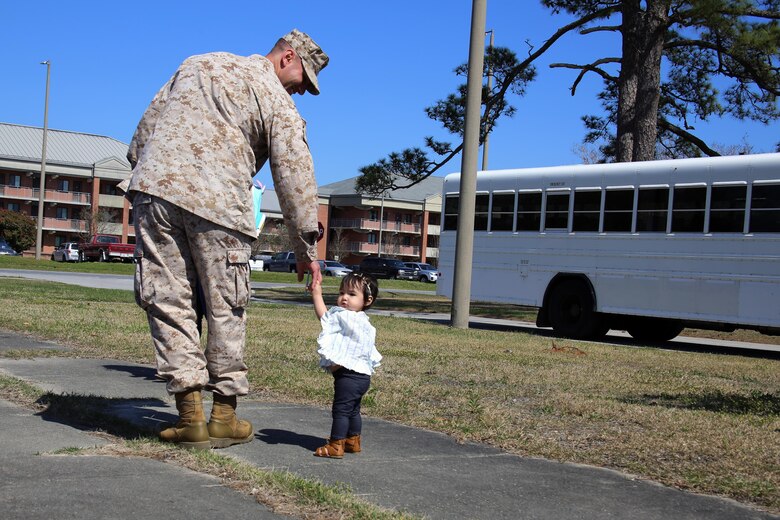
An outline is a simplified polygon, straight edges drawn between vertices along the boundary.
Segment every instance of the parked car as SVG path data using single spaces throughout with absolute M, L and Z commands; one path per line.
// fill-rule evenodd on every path
M 133 244 L 122 243 L 119 236 L 104 234 L 95 234 L 90 237 L 88 241 L 78 243 L 79 255 L 79 261 L 94 261 L 107 262 L 116 259 L 126 262 L 132 262 L 134 257 L 135 247 Z
M 60 262 L 79 261 L 79 254 L 78 243 L 74 242 L 65 242 L 55 249 L 51 256 L 51 260 Z
M 382 257 L 366 257 L 361 262 L 359 271 L 363 273 L 369 274 L 377 278 L 390 278 L 392 279 L 405 277 L 408 269 L 401 260 Z
M 325 276 L 334 276 L 341 277 L 345 276 L 353 271 L 344 265 L 340 263 L 335 261 L 325 260 L 320 260 L 319 262 L 322 275 Z
M 4 239 L 0 238 L 0 255 L 17 256 L 21 254 L 17 252 L 12 248 L 8 244 Z
M 271 259 L 264 263 L 263 269 L 266 271 L 285 272 L 296 272 L 296 263 L 295 253 L 291 251 L 274 254 Z
M 407 272 L 400 278 L 412 280 L 418 280 L 421 282 L 428 282 L 432 283 L 436 282 L 441 275 L 436 268 L 429 264 L 416 262 L 406 262 L 405 266 L 411 270 Z
M 266 265 L 271 258 L 271 255 L 261 254 L 252 255 L 249 261 L 251 271 L 264 271 Z

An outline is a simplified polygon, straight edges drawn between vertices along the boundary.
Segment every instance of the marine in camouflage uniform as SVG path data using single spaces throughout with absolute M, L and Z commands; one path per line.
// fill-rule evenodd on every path
M 305 125 L 290 94 L 319 93 L 317 73 L 328 64 L 328 56 L 305 34 L 295 30 L 280 39 L 267 56 L 255 55 L 244 57 L 223 52 L 189 57 L 155 96 L 139 123 L 127 155 L 134 170 L 125 191 L 133 204 L 137 262 L 135 288 L 137 303 L 146 310 L 156 353 L 158 372 L 167 382 L 167 390 L 176 396 L 180 415 L 179 424 L 161 433 L 163 439 L 198 448 L 209 447 L 201 429 L 200 388 L 214 392 L 215 410 L 208 425 L 210 445 L 248 442 L 254 434 L 236 422 L 235 413 L 227 419 L 234 429 L 223 443 L 213 431 L 217 401 L 226 401 L 235 411 L 235 396 L 248 394 L 247 367 L 243 360 L 246 329 L 245 307 L 250 297 L 249 262 L 252 241 L 256 238 L 250 180 L 269 158 L 275 189 L 287 224 L 299 262 L 299 280 L 307 266 L 319 277 L 316 248 L 317 225 L 317 195 L 312 160 L 306 139 Z M 201 351 L 197 320 L 197 285 L 205 297 L 208 334 L 205 352 Z M 194 417 L 189 413 L 193 399 Z

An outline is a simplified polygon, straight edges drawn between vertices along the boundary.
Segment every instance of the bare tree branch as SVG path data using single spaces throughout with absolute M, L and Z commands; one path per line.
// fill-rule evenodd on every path
M 589 28 L 584 29 L 580 31 L 580 35 L 586 35 L 591 33 L 611 31 L 612 32 L 621 32 L 621 26 L 617 25 L 615 26 L 600 26 Z
M 721 154 L 709 147 L 704 141 L 692 134 L 664 119 L 658 118 L 658 126 L 666 130 L 667 130 L 693 144 L 710 157 L 720 156 Z
M 616 82 L 618 78 L 609 74 L 597 66 L 608 63 L 620 63 L 622 59 L 615 57 L 610 58 L 604 58 L 596 61 L 590 64 L 582 65 L 563 63 L 554 63 L 549 65 L 550 68 L 565 68 L 582 70 L 577 77 L 570 88 L 572 97 L 576 94 L 576 88 L 587 72 L 593 72 L 599 74 L 604 79 L 609 82 Z

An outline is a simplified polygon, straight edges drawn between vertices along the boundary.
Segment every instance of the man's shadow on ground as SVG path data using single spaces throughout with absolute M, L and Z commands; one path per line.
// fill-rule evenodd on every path
M 46 392 L 35 403 L 43 409 L 36 414 L 44 420 L 61 424 L 84 431 L 104 432 L 127 439 L 135 439 L 154 436 L 160 430 L 163 423 L 175 423 L 179 417 L 175 408 L 160 398 L 111 398 L 93 395 L 63 394 Z M 130 377 L 165 384 L 156 374 L 156 370 L 152 367 L 147 366 L 116 364 L 107 364 L 103 367 L 108 370 L 127 373 Z
M 127 439 L 154 436 L 164 422 L 175 423 L 179 414 L 159 410 L 159 408 L 170 408 L 170 404 L 158 399 L 133 399 L 109 398 L 91 395 L 57 394 L 48 391 L 36 401 L 37 405 L 43 408 L 37 415 L 44 420 L 61 424 L 83 431 L 104 432 Z
M 286 430 L 272 429 L 262 429 L 256 433 L 255 438 L 268 444 L 284 444 L 298 446 L 309 451 L 314 451 L 323 444 L 323 438 L 309 435 L 304 435 Z

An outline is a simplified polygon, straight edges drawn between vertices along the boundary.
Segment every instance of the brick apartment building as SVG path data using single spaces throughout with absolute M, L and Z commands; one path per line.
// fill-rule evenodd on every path
M 117 185 L 130 175 L 130 166 L 125 157 L 128 145 L 109 137 L 50 129 L 47 134 L 42 255 L 47 256 L 63 242 L 78 241 L 92 231 L 119 236 L 124 242 L 135 243 L 131 206 L 117 189 Z M 354 265 L 367 255 L 392 256 L 403 260 L 437 263 L 441 210 L 441 191 L 443 179 L 434 176 L 411 188 L 387 192 L 382 196 L 361 195 L 355 191 L 353 178 L 319 187 L 319 219 L 325 229 L 319 248 L 319 258 L 335 259 Z M 0 208 L 27 214 L 37 222 L 43 128 L 0 123 Z M 277 252 L 289 246 L 279 233 L 284 232 L 281 212 L 275 192 L 268 189 L 263 197 L 263 209 L 268 221 L 253 249 L 257 252 Z M 34 248 L 25 255 L 34 254 Z

